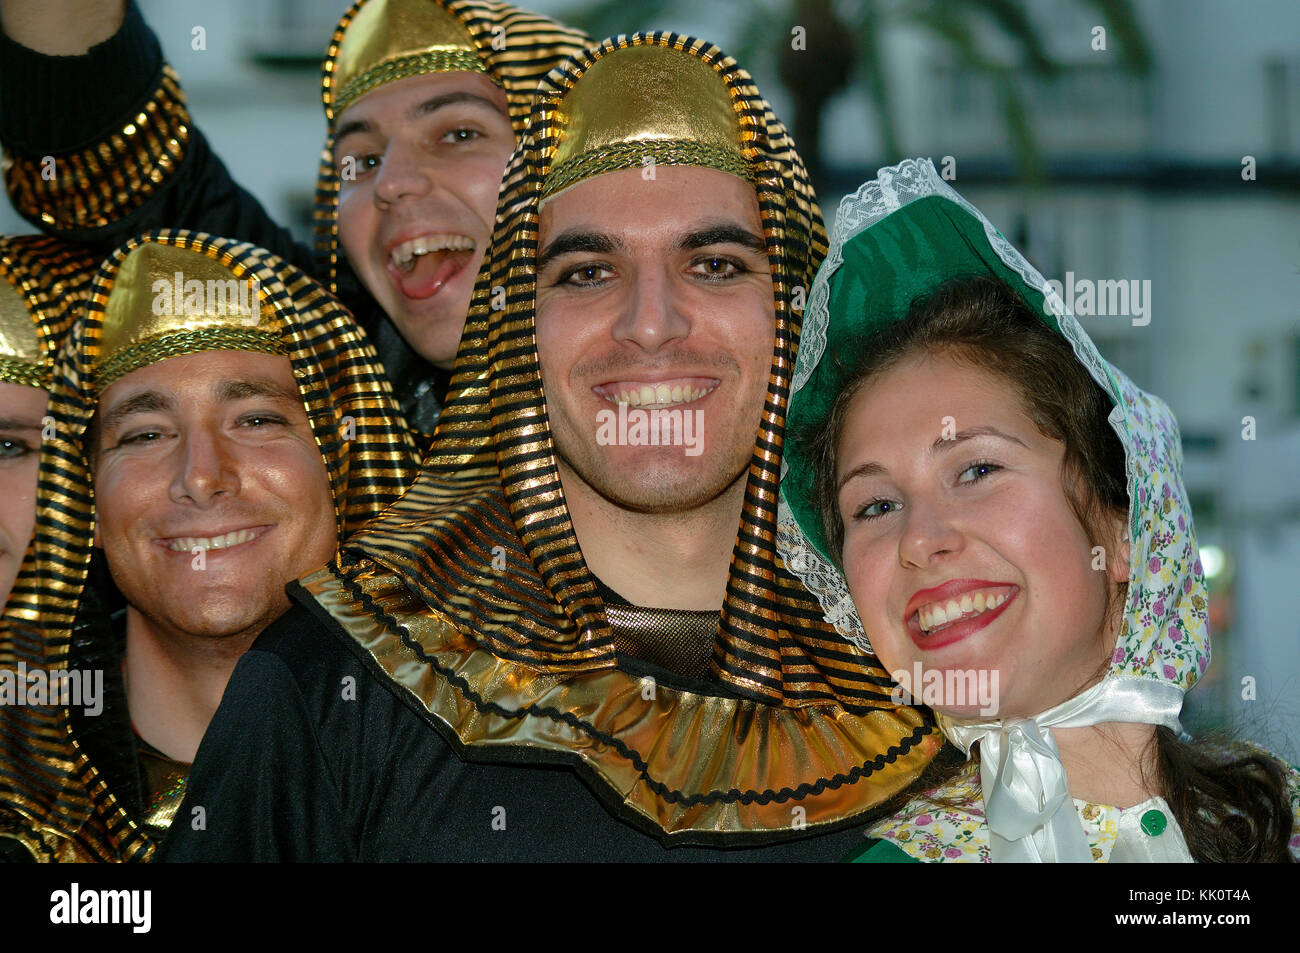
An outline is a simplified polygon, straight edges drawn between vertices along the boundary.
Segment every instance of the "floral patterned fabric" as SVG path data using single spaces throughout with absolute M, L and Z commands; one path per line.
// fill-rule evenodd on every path
M 870 831 L 870 836 L 892 843 L 909 856 L 924 862 L 991 862 L 988 834 L 984 821 L 983 805 L 977 762 L 969 761 L 963 772 L 940 790 L 931 791 L 914 801 L 900 814 L 883 821 Z M 1126 812 L 1113 806 L 1093 804 L 1075 797 L 1074 806 L 1095 862 L 1107 862 L 1118 837 L 1120 818 Z M 1150 801 L 1128 810 L 1132 812 L 1145 812 L 1155 806 Z M 1177 824 L 1169 813 L 1170 824 Z

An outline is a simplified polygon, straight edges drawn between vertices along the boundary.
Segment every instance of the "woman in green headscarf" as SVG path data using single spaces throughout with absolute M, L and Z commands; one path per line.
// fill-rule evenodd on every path
M 814 284 L 794 381 L 780 523 L 783 553 L 847 636 L 871 645 L 904 694 L 933 706 L 955 753 L 947 769 L 920 780 L 900 811 L 876 825 L 863 860 L 1090 861 L 1287 860 L 1300 846 L 1293 832 L 1300 776 L 1258 749 L 1211 751 L 1180 738 L 1181 700 L 1209 664 L 1205 585 L 1182 479 L 1178 428 L 1168 408 L 1106 363 L 1050 286 L 983 216 L 939 178 L 930 162 L 916 159 L 886 170 L 843 203 L 827 260 Z

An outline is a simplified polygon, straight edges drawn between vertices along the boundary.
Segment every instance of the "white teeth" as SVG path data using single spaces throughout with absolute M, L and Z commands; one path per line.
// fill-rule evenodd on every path
M 466 236 L 441 234 L 417 237 L 394 247 L 390 253 L 390 260 L 394 267 L 405 270 L 411 266 L 415 258 L 432 252 L 443 251 L 457 251 L 474 250 L 474 240 Z
M 964 594 L 958 599 L 949 600 L 945 603 L 928 604 L 917 610 L 917 619 L 921 629 L 927 633 L 941 626 L 952 623 L 964 618 L 995 609 L 1005 603 L 1009 597 L 1008 593 L 986 593 L 982 591 L 973 594 L 969 593 Z
M 616 403 L 628 404 L 632 406 L 669 406 L 692 402 L 701 398 L 716 389 L 716 384 L 702 388 L 695 388 L 688 386 L 660 384 L 654 386 L 643 385 L 616 392 L 613 398 L 606 397 Z
M 192 552 L 196 550 L 213 550 L 227 548 L 252 540 L 258 535 L 254 529 L 246 529 L 231 532 L 217 537 L 189 537 L 172 539 L 168 543 L 168 550 L 182 552 Z

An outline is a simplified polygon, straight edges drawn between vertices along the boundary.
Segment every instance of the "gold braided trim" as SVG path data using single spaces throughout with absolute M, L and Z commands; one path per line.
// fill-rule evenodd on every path
M 148 338 L 119 351 L 101 364 L 95 374 L 95 390 L 98 395 L 112 383 L 131 372 L 173 357 L 211 350 L 242 350 L 284 355 L 286 351 L 279 334 L 250 328 L 237 328 L 221 326 L 190 331 L 170 332 Z
M 26 362 L 0 357 L 0 383 L 11 383 L 49 390 L 52 384 L 52 371 L 49 367 L 41 368 Z
M 122 129 L 81 150 L 66 155 L 33 157 L 6 154 L 5 181 L 13 205 L 25 218 L 62 229 L 85 229 L 102 227 L 122 219 L 140 207 L 176 170 L 184 158 L 190 134 L 190 119 L 177 76 L 169 65 L 164 64 L 161 80 L 142 109 Z
M 552 195 L 577 182 L 602 174 L 646 165 L 645 158 L 650 157 L 656 165 L 685 165 L 709 168 L 735 175 L 752 183 L 757 180 L 751 163 L 735 153 L 712 145 L 682 140 L 649 140 L 619 144 L 582 154 L 566 161 L 549 171 L 543 184 L 542 197 Z
M 339 91 L 334 108 L 336 116 L 365 94 L 384 84 L 413 76 L 434 73 L 463 71 L 487 73 L 479 55 L 472 51 L 460 49 L 434 49 L 422 53 L 395 58 L 381 63 L 352 79 Z

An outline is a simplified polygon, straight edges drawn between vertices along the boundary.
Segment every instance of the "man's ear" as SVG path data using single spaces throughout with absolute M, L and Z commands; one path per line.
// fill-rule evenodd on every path
M 1108 563 L 1108 573 L 1111 581 L 1118 583 L 1125 583 L 1129 581 L 1129 570 L 1131 554 L 1131 542 L 1129 538 L 1126 514 L 1116 514 L 1108 518 L 1108 525 L 1111 530 L 1111 539 L 1115 541 L 1113 549 L 1113 556 Z

